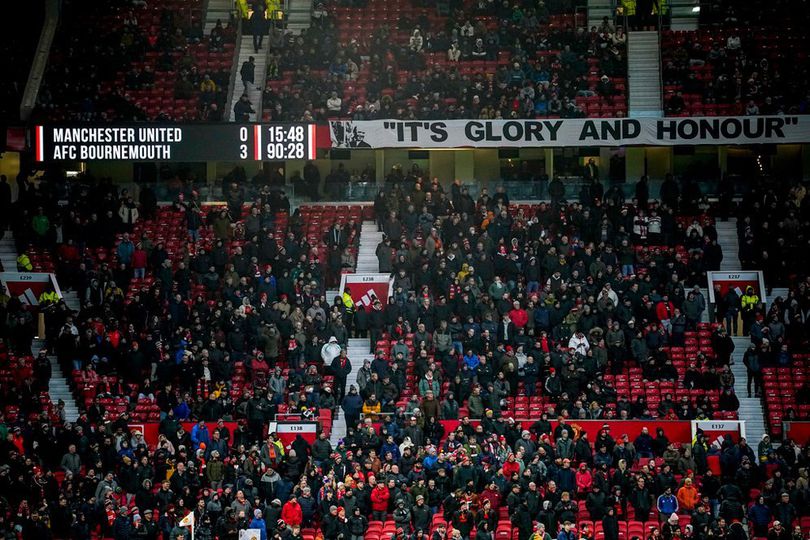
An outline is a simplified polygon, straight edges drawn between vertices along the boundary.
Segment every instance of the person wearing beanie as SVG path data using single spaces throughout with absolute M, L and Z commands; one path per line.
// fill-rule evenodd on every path
M 250 522 L 249 527 L 251 529 L 259 529 L 261 536 L 261 540 L 267 540 L 267 532 L 266 523 L 263 517 L 262 511 L 259 509 L 255 509 L 253 512 L 253 518 Z
M 679 523 L 679 518 L 676 513 L 672 513 L 668 518 L 661 528 L 661 537 L 665 540 L 672 540 L 675 538 L 681 538 L 681 529 Z

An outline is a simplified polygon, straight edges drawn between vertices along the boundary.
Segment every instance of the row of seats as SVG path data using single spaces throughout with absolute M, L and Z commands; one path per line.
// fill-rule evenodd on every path
M 742 25 L 741 21 L 733 26 L 687 31 L 663 31 L 661 43 L 665 101 L 670 116 L 701 116 L 792 113 L 803 112 L 804 88 L 795 85 L 802 82 L 798 77 L 802 70 L 795 67 L 808 64 L 808 37 L 803 28 L 793 27 L 788 21 L 778 28 L 759 25 L 759 21 L 750 21 L 751 25 Z M 741 45 L 735 45 L 738 38 Z
M 810 420 L 810 403 L 799 403 L 796 396 L 810 381 L 810 354 L 795 354 L 790 366 L 776 367 L 767 367 L 763 369 L 764 403 L 767 421 L 770 432 L 777 436 L 781 435 L 783 430 L 782 422 L 786 417 L 788 410 L 792 409 L 796 416 L 795 420 Z
M 217 83 L 218 89 L 214 102 L 222 101 L 227 89 L 233 64 L 235 29 L 223 21 L 224 43 L 215 47 L 203 33 L 205 15 L 202 0 L 187 2 L 162 1 L 157 5 L 148 5 L 144 2 L 125 7 L 101 6 L 90 9 L 75 3 L 66 4 L 55 41 L 35 115 L 42 121 L 163 119 L 186 120 L 212 119 L 200 99 L 199 81 L 207 74 Z M 152 71 L 154 82 L 143 87 L 128 86 L 127 75 L 134 69 Z M 175 86 L 186 71 L 193 82 L 191 96 L 176 94 Z M 182 31 L 186 45 L 169 50 L 161 49 L 161 42 L 173 40 L 175 31 Z M 79 76 L 83 77 L 88 69 L 94 72 L 94 83 L 85 89 L 86 80 L 72 80 Z M 117 48 L 126 52 L 123 56 Z

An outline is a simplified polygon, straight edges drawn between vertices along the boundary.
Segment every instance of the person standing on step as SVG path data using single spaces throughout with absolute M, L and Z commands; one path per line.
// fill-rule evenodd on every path
M 333 359 L 331 363 L 331 370 L 334 377 L 334 394 L 336 402 L 341 402 L 345 395 L 345 389 L 348 375 L 351 373 L 352 369 L 351 363 L 347 357 L 347 353 L 345 348 L 342 348 L 338 356 Z
M 240 69 L 240 74 L 246 93 L 250 90 L 250 85 L 254 85 L 255 79 L 255 57 L 251 56 L 243 63 Z
M 262 47 L 264 37 L 267 27 L 265 16 L 266 7 L 264 0 L 259 0 L 253 3 L 253 11 L 250 18 L 251 24 L 251 29 L 253 37 L 253 42 L 254 52 L 257 53 Z
M 744 353 L 743 362 L 746 368 L 747 374 L 747 389 L 748 397 L 751 398 L 751 393 L 752 381 L 754 388 L 754 393 L 755 397 L 759 397 L 762 390 L 762 367 L 759 352 L 755 344 L 751 344 L 746 352 Z

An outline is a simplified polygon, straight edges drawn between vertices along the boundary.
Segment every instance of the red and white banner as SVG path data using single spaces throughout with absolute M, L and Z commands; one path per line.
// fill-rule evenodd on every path
M 310 422 L 306 421 L 294 422 L 278 421 L 280 422 L 270 423 L 268 431 L 276 433 L 280 441 L 286 446 L 291 445 L 295 438 L 299 435 L 309 443 L 311 444 L 317 439 L 318 422 Z
M 740 438 L 746 438 L 745 421 L 725 420 L 707 420 L 703 421 L 692 421 L 692 438 L 694 439 L 698 430 L 702 431 L 709 444 L 720 446 L 726 437 L 731 437 L 734 443 L 739 442 Z
M 0 274 L 0 282 L 4 291 L 11 297 L 17 297 L 24 306 L 39 306 L 38 299 L 43 292 L 50 291 L 55 291 L 58 296 L 62 298 L 62 294 L 54 274 L 48 273 L 32 273 L 4 272 Z
M 341 280 L 340 291 L 341 295 L 346 291 L 350 291 L 351 296 L 356 305 L 362 305 L 368 309 L 377 298 L 385 308 L 387 301 L 393 289 L 393 278 L 387 274 L 343 274 Z
M 745 293 L 747 287 L 751 286 L 761 301 L 765 301 L 765 287 L 763 271 L 744 271 L 730 272 L 712 271 L 707 273 L 709 300 L 712 303 L 716 303 L 715 294 L 715 286 L 719 285 L 721 294 L 724 295 L 731 289 L 735 290 L 740 297 Z

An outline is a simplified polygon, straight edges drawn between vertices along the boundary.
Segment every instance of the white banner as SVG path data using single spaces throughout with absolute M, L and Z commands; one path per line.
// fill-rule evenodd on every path
M 745 117 L 570 119 L 405 121 L 395 120 L 352 121 L 330 121 L 331 144 L 333 148 L 377 148 L 532 147 L 622 146 L 729 145 L 780 143 L 810 143 L 810 116 L 751 116 Z

